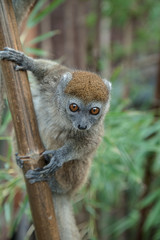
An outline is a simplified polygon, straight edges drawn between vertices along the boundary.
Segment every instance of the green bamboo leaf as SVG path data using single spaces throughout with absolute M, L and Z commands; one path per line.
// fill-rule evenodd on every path
M 160 198 L 160 189 L 155 190 L 154 192 L 152 192 L 146 197 L 141 201 L 139 207 L 142 208 L 146 207 L 147 206 L 152 203 L 154 202 L 152 201 L 156 201 L 155 200 Z
M 135 210 L 133 210 L 130 214 L 130 215 L 115 222 L 109 226 L 107 227 L 106 231 L 109 236 L 112 236 L 112 234 L 116 234 L 118 236 L 124 232 L 128 229 L 135 225 L 135 224 L 138 220 L 139 216 L 138 212 Z
M 12 140 L 12 137 L 7 136 L 9 137 L 5 136 L 0 136 L 0 140 L 1 140 L 5 141 L 3 140 L 10 141 Z
M 9 110 L 8 110 L 4 117 L 2 124 L 0 127 L 0 135 L 2 135 L 6 129 L 8 125 L 8 124 L 11 120 L 11 114 Z
M 47 0 L 41 0 L 36 3 L 38 4 L 36 4 L 28 18 L 27 23 L 27 27 L 30 28 L 33 24 L 34 26 L 34 20 L 36 17 L 36 16 L 41 9 L 43 5 L 46 1 Z
M 153 235 L 153 240 L 159 240 L 160 238 L 160 229 L 158 228 L 154 236 Z
M 56 31 L 50 31 L 35 38 L 28 43 L 28 45 L 32 45 L 43 41 L 60 33 L 60 31 L 58 30 L 54 30 Z
M 64 2 L 64 0 L 55 0 L 53 1 L 43 10 L 39 13 L 38 13 L 36 17 L 34 17 L 33 21 L 29 21 L 31 22 L 26 25 L 30 28 L 34 26 L 40 22 L 42 20 L 50 13 L 57 8 L 60 4 Z
M 10 234 L 10 236 L 12 236 L 16 229 L 18 225 L 19 224 L 22 217 L 28 204 L 28 198 L 26 195 L 23 201 L 24 202 L 21 202 L 20 208 L 17 214 L 16 213 L 16 217 L 15 217 L 11 227 Z
M 28 54 L 31 54 L 39 56 L 47 56 L 48 54 L 45 50 L 34 48 L 27 47 L 23 50 Z
M 4 205 L 4 213 L 5 219 L 8 224 L 11 222 L 11 215 L 10 206 L 9 202 L 6 202 Z
M 158 218 L 159 220 L 160 207 L 160 203 L 158 200 L 157 202 L 151 209 L 149 213 L 145 222 L 144 229 L 145 232 L 149 231 L 147 230 L 154 226 L 156 225 Z

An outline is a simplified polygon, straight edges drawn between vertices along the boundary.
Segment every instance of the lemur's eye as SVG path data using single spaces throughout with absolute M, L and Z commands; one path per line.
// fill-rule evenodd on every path
M 75 112 L 79 110 L 79 108 L 77 104 L 73 103 L 72 104 L 71 103 L 69 107 L 72 112 Z
M 99 114 L 100 110 L 98 107 L 94 107 L 90 110 L 90 114 L 95 115 Z

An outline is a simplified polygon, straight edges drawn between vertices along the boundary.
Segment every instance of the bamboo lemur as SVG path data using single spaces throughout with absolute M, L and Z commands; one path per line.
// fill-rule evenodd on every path
M 32 78 L 34 79 L 35 85 L 31 87 L 34 105 L 39 127 L 40 134 L 44 145 L 47 150 L 42 154 L 50 158 L 48 164 L 41 169 L 30 170 L 26 173 L 26 177 L 32 184 L 38 181 L 47 181 L 52 191 L 55 207 L 56 215 L 60 233 L 61 240 L 76 240 L 80 239 L 80 235 L 76 226 L 73 216 L 69 198 L 76 191 L 84 184 L 87 178 L 93 155 L 102 138 L 103 132 L 103 122 L 105 115 L 109 108 L 110 102 L 111 83 L 105 79 L 101 79 L 97 74 L 85 71 L 73 70 L 59 64 L 53 61 L 30 58 L 23 53 L 7 47 L 0 51 L 0 59 L 5 59 L 17 63 L 15 70 L 26 70 L 32 72 Z M 15 13 L 18 18 L 18 22 L 22 13 L 21 9 L 24 9 L 22 0 L 13 1 L 15 8 Z M 29 5 L 35 0 L 29 1 Z M 26 1 L 24 1 L 26 6 Z

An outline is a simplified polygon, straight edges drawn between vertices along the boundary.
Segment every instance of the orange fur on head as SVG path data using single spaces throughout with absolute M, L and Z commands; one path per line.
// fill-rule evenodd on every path
M 86 103 L 88 103 L 92 101 L 100 101 L 104 102 L 108 100 L 109 93 L 107 88 L 103 81 L 97 74 L 89 72 L 81 71 L 75 71 L 73 74 L 72 79 L 68 84 L 65 90 L 65 93 L 75 96 L 81 99 Z

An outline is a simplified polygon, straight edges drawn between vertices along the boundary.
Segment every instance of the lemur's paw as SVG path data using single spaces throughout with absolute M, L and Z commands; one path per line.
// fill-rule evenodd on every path
M 14 49 L 7 47 L 5 47 L 3 51 L 0 51 L 0 58 L 1 60 L 5 60 L 12 61 L 18 64 L 20 66 L 15 66 L 15 70 L 27 70 L 27 66 L 25 62 L 25 56 L 22 52 L 14 50 Z
M 50 176 L 54 174 L 55 170 L 56 171 L 62 166 L 63 162 L 59 159 L 56 156 L 56 151 L 47 151 L 43 153 L 43 155 L 48 157 L 48 155 L 52 155 L 51 159 L 50 160 L 49 164 L 48 164 L 42 168 L 35 168 L 37 169 L 27 171 L 26 175 L 25 175 L 28 180 L 29 178 L 29 182 L 32 183 L 38 182 L 41 181 L 47 181 L 50 177 Z
M 29 181 L 31 184 L 42 181 L 46 181 L 48 180 L 48 176 L 47 176 L 42 173 L 41 174 L 41 169 L 39 168 L 36 169 L 27 171 L 27 174 L 26 172 L 25 176 Z
M 18 153 L 15 153 L 16 161 L 17 165 L 21 168 L 25 167 L 24 166 L 24 161 L 27 161 L 31 158 L 28 156 L 19 156 Z
M 16 158 L 16 162 L 18 166 L 22 169 L 23 167 L 23 161 L 18 154 L 18 153 L 15 154 Z

